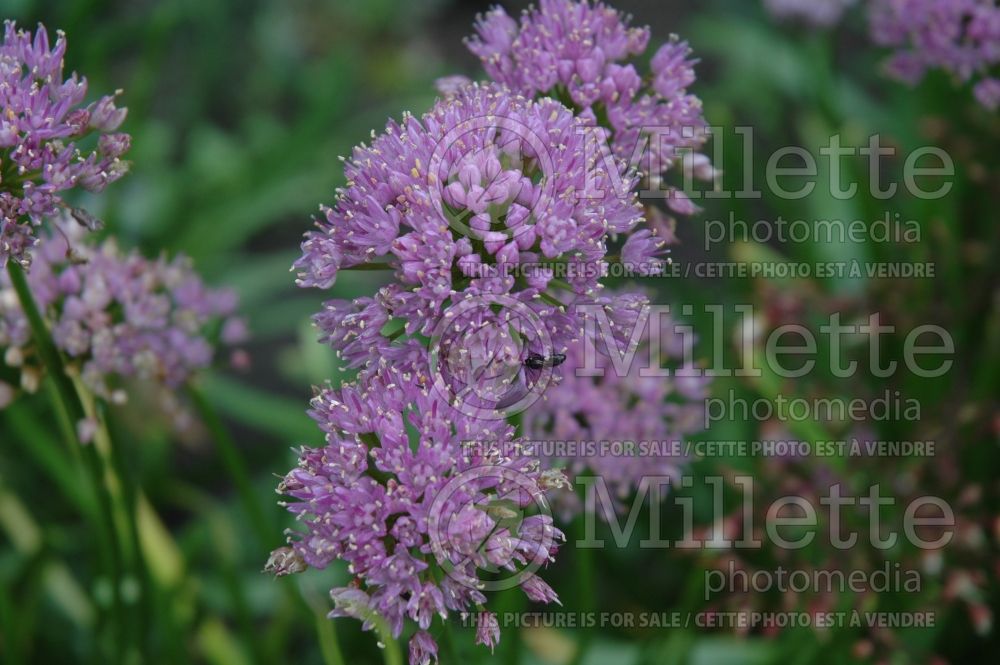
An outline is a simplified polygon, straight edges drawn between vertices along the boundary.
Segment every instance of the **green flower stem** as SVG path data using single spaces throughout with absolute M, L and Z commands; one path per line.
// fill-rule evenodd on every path
M 352 271 L 392 271 L 396 269 L 388 263 L 382 262 L 372 262 L 370 263 L 365 263 L 341 268 L 341 270 Z
M 88 471 L 101 518 L 97 526 L 101 558 L 111 581 L 112 600 L 111 617 L 114 640 L 111 650 L 115 662 L 121 662 L 122 650 L 116 646 L 123 643 L 125 638 L 123 605 L 121 593 L 121 558 L 109 493 L 103 481 L 101 462 L 95 449 L 91 446 L 80 444 L 76 426 L 84 417 L 84 410 L 78 398 L 72 381 L 66 372 L 60 353 L 55 345 L 30 289 L 23 268 L 15 261 L 8 261 L 7 267 L 10 280 L 29 325 L 36 351 L 46 370 L 51 388 L 50 392 L 61 432 L 71 450 L 78 451 L 81 446 L 84 466 Z
M 270 523 L 254 492 L 249 471 L 233 439 L 212 405 L 198 389 L 189 384 L 187 392 L 200 417 L 210 433 L 223 464 L 236 486 L 245 510 L 266 554 L 272 547 L 277 528 Z M 315 622 L 326 665 L 343 665 L 344 661 L 333 625 L 322 613 L 315 610 L 303 599 L 290 580 L 282 580 L 283 588 L 289 599 Z
M 81 627 L 90 628 L 94 621 L 94 610 L 90 600 L 84 590 L 77 582 L 70 569 L 63 561 L 54 559 L 45 549 L 43 527 L 35 521 L 28 509 L 20 499 L 4 485 L 3 479 L 0 477 L 0 526 L 6 532 L 9 542 L 13 549 L 27 559 L 38 557 L 44 560 L 46 572 L 42 577 L 47 591 L 65 616 Z
M 335 622 L 327 617 L 329 609 L 324 605 L 324 597 L 303 588 L 296 592 L 295 579 L 286 577 L 281 580 L 286 583 L 286 588 L 292 591 L 290 598 L 300 600 L 308 612 L 312 615 L 323 661 L 327 665 L 345 665 L 346 662 L 340 648 L 336 633 Z
M 138 638 L 137 647 L 142 655 L 152 653 L 151 637 L 156 589 L 143 550 L 138 519 L 138 500 L 139 490 L 127 465 L 124 452 L 110 432 L 107 413 L 101 404 L 93 400 L 88 402 L 84 387 L 78 383 L 77 387 L 89 416 L 96 420 L 98 427 L 95 437 L 95 444 L 107 464 L 108 483 L 116 501 L 117 515 L 121 523 L 119 531 L 127 534 L 132 573 L 138 578 L 140 590 L 137 620 Z
M 60 427 L 63 435 L 71 445 L 79 443 L 75 424 L 83 419 L 83 410 L 76 398 L 76 393 L 72 382 L 64 370 L 62 359 L 50 335 L 47 327 L 30 290 L 23 268 L 16 261 L 10 260 L 7 265 L 9 277 L 32 333 L 35 349 L 56 389 L 57 393 L 54 400 Z
M 586 614 L 592 613 L 596 610 L 595 585 L 596 571 L 594 559 L 594 549 L 576 546 L 573 551 L 576 570 L 575 576 L 579 585 L 578 590 L 579 598 L 578 602 L 579 612 Z M 583 630 L 576 645 L 576 650 L 570 665 L 578 665 L 582 663 L 590 646 L 591 636 L 591 631 Z M 586 517 L 581 515 L 575 522 L 575 530 L 578 542 L 586 539 Z
M 78 508 L 82 516 L 91 524 L 97 524 L 97 508 L 92 495 L 80 481 L 85 478 L 81 464 L 79 449 L 75 446 L 70 449 L 77 453 L 75 459 L 68 460 L 58 441 L 51 436 L 49 431 L 28 414 L 21 405 L 13 405 L 4 412 L 5 421 L 13 431 L 12 442 L 19 447 L 22 453 L 44 471 L 61 492 L 68 503 Z
M 314 611 L 315 623 L 315 627 L 319 640 L 321 654 L 326 665 L 344 665 L 345 663 L 339 644 L 335 628 L 333 621 L 329 619 L 324 611 Z
M 370 622 L 378 637 L 379 645 L 385 665 L 403 665 L 402 653 L 398 642 L 393 636 L 389 625 L 385 618 L 371 608 L 359 608 L 363 619 Z
M 461 658 L 457 647 L 457 643 L 450 623 L 447 619 L 441 619 L 442 628 L 441 639 L 444 649 L 448 656 L 446 665 L 464 665 L 467 661 Z
M 520 587 L 513 587 L 497 593 L 495 611 L 499 617 L 515 615 L 527 611 L 527 599 Z M 508 665 L 517 665 L 521 664 L 522 640 L 522 633 L 518 630 L 512 630 L 504 633 L 498 646 L 495 661 Z
M 562 309 L 566 305 L 560 301 L 556 298 L 546 292 L 539 292 L 539 297 L 547 303 L 551 305 Z
M 252 484 L 249 471 L 234 441 L 213 407 L 199 390 L 189 384 L 187 392 L 202 421 L 208 429 L 223 464 L 235 484 L 248 517 L 260 543 L 266 550 L 270 551 L 275 532 L 257 500 Z

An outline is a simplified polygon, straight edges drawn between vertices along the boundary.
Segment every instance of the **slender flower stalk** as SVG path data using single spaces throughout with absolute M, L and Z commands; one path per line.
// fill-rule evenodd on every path
M 140 581 L 139 610 L 136 614 L 130 612 L 125 615 L 124 621 L 130 626 L 135 618 L 137 635 L 129 634 L 130 642 L 122 646 L 123 656 L 126 661 L 144 652 L 148 645 L 148 628 L 151 624 L 151 602 L 154 591 L 140 540 L 137 511 L 137 494 L 131 481 L 131 475 L 124 466 L 120 449 L 113 441 L 107 423 L 107 416 L 103 407 L 78 378 L 74 383 L 78 398 L 87 416 L 84 422 L 92 424 L 91 449 L 96 452 L 96 456 L 100 463 L 104 484 L 110 501 L 111 519 L 121 552 L 121 575 L 132 574 Z
M 156 596 L 159 592 L 147 561 L 141 535 L 139 505 L 142 494 L 133 469 L 129 466 L 124 447 L 111 433 L 108 420 L 109 416 L 104 405 L 95 404 L 95 414 L 98 430 L 94 440 L 98 448 L 103 449 L 110 464 L 109 471 L 117 480 L 121 488 L 121 501 L 123 506 L 125 521 L 124 531 L 127 535 L 133 570 L 140 582 L 141 595 L 138 600 L 139 606 L 138 618 L 139 640 L 138 644 L 139 654 L 148 653 L 151 646 L 152 630 L 155 625 Z
M 211 403 L 196 386 L 189 384 L 186 391 L 202 422 L 208 429 L 214 444 L 226 470 L 236 487 L 243 507 L 262 547 L 269 548 L 274 539 L 274 529 L 259 501 L 252 485 L 250 474 L 244 459 L 231 435 Z M 325 622 L 321 614 L 315 617 L 317 633 L 326 665 L 344 665 L 335 628 Z M 304 613 L 312 617 L 316 612 L 289 583 L 282 587 L 290 601 Z
M 246 513 L 261 545 L 265 547 L 273 540 L 273 527 L 264 512 L 256 497 L 246 464 L 235 443 L 216 412 L 204 395 L 196 387 L 188 385 L 187 393 L 201 420 L 208 429 L 212 440 L 227 472 L 234 482 Z
M 25 316 L 40 357 L 50 379 L 52 401 L 63 436 L 69 448 L 76 449 L 81 445 L 76 424 L 85 421 L 85 412 L 80 402 L 71 378 L 66 373 L 62 358 L 51 337 L 30 289 L 22 265 L 13 261 L 7 263 L 7 273 Z M 85 446 L 82 455 L 98 508 L 97 532 L 102 561 L 111 584 L 112 594 L 111 622 L 116 642 L 124 642 L 124 611 L 121 590 L 122 569 L 121 546 L 116 530 L 110 497 L 104 481 L 104 474 L 101 461 L 93 447 Z M 120 652 L 113 650 L 116 659 L 120 657 Z
M 78 443 L 76 424 L 83 419 L 83 413 L 75 397 L 75 392 L 72 382 L 63 369 L 62 359 L 32 294 L 23 268 L 15 263 L 9 263 L 6 268 L 10 284 L 15 294 L 22 313 L 34 342 L 36 351 L 41 362 L 49 371 L 55 388 L 55 406 L 64 437 L 72 444 Z

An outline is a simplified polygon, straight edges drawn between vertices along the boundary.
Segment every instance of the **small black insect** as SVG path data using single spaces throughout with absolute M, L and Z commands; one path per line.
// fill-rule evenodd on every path
M 566 355 L 561 353 L 553 354 L 551 357 L 547 358 L 537 353 L 530 353 L 523 364 L 530 369 L 536 370 L 540 370 L 547 367 L 554 368 L 564 363 L 566 359 Z
M 104 224 L 101 220 L 82 208 L 70 207 L 69 210 L 70 214 L 76 222 L 83 226 L 90 231 L 98 231 L 103 229 Z

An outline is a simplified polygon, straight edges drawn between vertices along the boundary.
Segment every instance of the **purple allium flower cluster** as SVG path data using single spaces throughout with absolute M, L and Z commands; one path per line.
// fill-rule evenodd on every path
M 639 292 L 627 292 L 616 296 L 621 302 L 614 310 L 632 312 L 631 319 L 609 322 L 626 330 L 625 341 L 610 349 L 610 335 L 590 335 L 572 346 L 560 370 L 561 380 L 525 411 L 523 420 L 526 437 L 537 446 L 548 467 L 564 467 L 570 477 L 588 475 L 600 477 L 612 502 L 618 501 L 641 489 L 645 478 L 655 476 L 675 477 L 686 460 L 676 455 L 676 442 L 704 427 L 704 403 L 709 381 L 698 368 L 690 366 L 692 335 L 681 334 L 672 318 L 662 314 L 651 317 L 647 298 Z M 555 497 L 564 513 L 571 515 L 583 508 L 577 493 L 560 491 Z M 659 354 L 651 354 L 651 334 L 653 325 L 660 327 Z M 659 365 L 666 369 L 670 376 L 645 375 Z M 560 445 L 570 446 L 561 454 Z M 593 508 L 606 508 L 599 502 Z
M 198 370 L 211 364 L 215 339 L 225 344 L 238 344 L 246 338 L 245 324 L 235 316 L 237 297 L 232 291 L 207 289 L 186 258 L 148 260 L 135 252 L 124 254 L 112 239 L 94 247 L 84 242 L 83 229 L 73 219 L 48 220 L 57 232 L 44 238 L 36 245 L 34 266 L 27 278 L 33 295 L 49 325 L 55 343 L 91 390 L 101 397 L 117 402 L 126 399 L 122 381 L 134 378 L 154 381 L 171 390 L 179 387 Z M 30 327 L 7 275 L 0 275 L 0 343 L 6 365 L 21 368 L 23 388 L 36 387 L 42 367 L 34 350 Z
M 579 367 L 587 319 L 596 309 L 610 324 L 591 344 L 604 354 L 627 343 L 647 304 L 645 296 L 604 294 L 602 280 L 611 259 L 635 266 L 657 264 L 673 234 L 666 218 L 645 222 L 636 192 L 640 174 L 626 160 L 645 134 L 657 132 L 651 150 L 664 158 L 648 175 L 658 179 L 675 163 L 709 180 L 716 175 L 707 157 L 696 152 L 706 139 L 700 101 L 685 90 L 695 78 L 687 46 L 674 38 L 653 56 L 652 73 L 645 82 L 628 60 L 645 52 L 650 32 L 628 26 L 625 17 L 599 4 L 547 0 L 518 24 L 497 9 L 482 19 L 470 48 L 482 57 L 495 81 L 482 85 L 457 76 L 437 81 L 442 98 L 425 114 L 393 121 L 345 160 L 346 184 L 305 239 L 296 266 L 299 286 L 331 289 L 342 269 L 390 270 L 395 278 L 373 295 L 327 302 L 314 319 L 322 338 L 359 374 L 356 382 L 318 392 L 310 412 L 327 436 L 324 448 L 302 448 L 298 465 L 278 487 L 305 529 L 272 555 L 267 568 L 280 575 L 345 560 L 354 579 L 348 587 L 332 589 L 335 616 L 352 616 L 371 628 L 384 619 L 396 637 L 410 620 L 417 628 L 409 643 L 410 665 L 424 665 L 437 658 L 437 645 L 428 630 L 434 615 L 476 612 L 477 642 L 492 648 L 499 641 L 499 623 L 483 605 L 498 576 L 511 578 L 533 602 L 557 602 L 556 594 L 535 573 L 552 559 L 561 536 L 548 515 L 543 492 L 569 485 L 560 469 L 548 468 L 515 437 L 507 417 L 535 402 L 558 373 Z M 547 434 L 584 438 L 603 437 L 616 419 L 629 429 L 608 435 L 665 440 L 691 429 L 687 403 L 704 385 L 626 374 L 596 382 L 569 376 L 528 422 Z M 608 469 L 617 494 L 634 489 L 649 464 L 627 462 Z M 692 203 L 680 193 L 668 203 L 676 212 L 694 212 Z M 566 429 L 570 409 L 593 421 L 582 428 Z
M 811 26 L 824 28 L 836 25 L 841 19 L 846 9 L 855 4 L 855 0 L 764 0 L 764 6 L 771 15 L 780 20 L 790 20 L 804 23 Z
M 290 547 L 273 555 L 269 568 L 280 575 L 301 570 L 305 566 L 324 568 L 336 559 L 345 560 L 354 579 L 351 586 L 331 590 L 336 607 L 330 615 L 357 617 L 370 629 L 378 614 L 397 638 L 409 619 L 418 630 L 410 640 L 410 664 L 425 663 L 436 657 L 437 645 L 428 632 L 435 615 L 445 619 L 450 612 L 482 611 L 491 582 L 506 576 L 533 600 L 544 602 L 557 601 L 556 595 L 535 573 L 550 561 L 562 536 L 545 511 L 525 516 L 531 506 L 545 507 L 543 493 L 551 484 L 552 475 L 541 473 L 537 459 L 507 455 L 506 449 L 515 449 L 512 426 L 500 421 L 471 418 L 453 409 L 432 390 L 424 356 L 404 368 L 386 358 L 362 371 L 357 382 L 320 391 L 313 400 L 310 414 L 326 434 L 325 447 L 301 449 L 298 466 L 282 480 L 278 491 L 294 500 L 287 505 L 306 530 L 290 537 Z M 499 640 L 499 626 L 484 614 L 476 640 L 491 647 Z M 466 442 L 491 442 L 488 446 L 466 446 Z
M 552 95 L 578 111 L 582 116 L 607 131 L 611 149 L 619 158 L 627 160 L 657 180 L 686 154 L 697 153 L 707 138 L 701 100 L 686 89 L 695 81 L 694 64 L 688 44 L 673 36 L 652 55 L 649 74 L 641 75 L 633 61 L 645 53 L 650 39 L 650 29 L 629 26 L 630 18 L 600 2 L 565 0 L 541 0 L 538 7 L 526 10 L 518 22 L 498 6 L 478 18 L 475 35 L 466 41 L 470 50 L 479 57 L 489 77 L 530 97 Z M 691 214 L 697 208 L 683 193 L 671 187 L 667 202 L 676 213 Z M 694 171 L 695 176 L 710 180 L 717 176 L 706 157 L 698 156 L 703 166 Z M 634 162 L 643 160 L 637 153 L 648 138 L 649 167 Z
M 0 100 L 3 110 L 0 116 L 0 268 L 11 258 L 27 266 L 30 262 L 30 250 L 35 242 L 34 230 L 45 217 L 55 215 L 63 202 L 60 193 L 77 186 L 90 191 L 99 191 L 126 173 L 127 163 L 120 159 L 130 146 L 130 135 L 114 132 L 125 118 L 126 110 L 115 106 L 113 96 L 106 96 L 88 106 L 82 106 L 87 93 L 87 81 L 73 74 L 64 80 L 63 70 L 66 41 L 64 35 L 59 33 L 54 47 L 50 47 L 47 31 L 41 25 L 34 34 L 17 28 L 14 22 L 7 21 L 0 51 Z M 84 138 L 97 133 L 94 147 L 87 149 L 81 143 Z
M 613 176 L 588 143 L 594 135 L 571 111 L 552 99 L 530 100 L 496 86 L 463 86 L 420 118 L 408 114 L 401 123 L 392 122 L 370 144 L 357 147 L 345 167 L 347 185 L 303 244 L 303 257 L 296 263 L 300 285 L 329 289 L 340 270 L 383 262 L 395 272 L 396 281 L 375 296 L 349 302 L 331 301 L 316 319 L 327 340 L 355 366 L 363 365 L 390 343 L 380 329 L 394 318 L 405 322 L 406 334 L 433 335 L 450 306 L 483 296 L 507 298 L 533 311 L 546 325 L 546 332 L 555 348 L 565 347 L 582 326 L 567 324 L 565 310 L 553 295 L 559 288 L 578 298 L 591 298 L 599 288 L 600 266 L 615 235 L 630 233 L 642 219 L 631 176 L 624 179 L 625 192 L 617 192 Z M 566 280 L 556 280 L 555 263 Z
M 870 32 L 876 44 L 897 49 L 885 65 L 891 76 L 914 85 L 930 70 L 941 69 L 963 82 L 974 82 L 974 94 L 981 105 L 993 111 L 1000 107 L 1000 77 L 997 72 L 1000 61 L 1000 8 L 994 0 L 873 0 L 870 6 Z

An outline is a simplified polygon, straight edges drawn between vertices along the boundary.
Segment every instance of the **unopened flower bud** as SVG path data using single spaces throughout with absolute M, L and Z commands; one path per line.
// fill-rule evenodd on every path
M 2 381 L 0 381 L 0 410 L 4 409 L 13 402 L 15 395 L 15 391 L 13 387 Z
M 31 367 L 26 367 L 22 369 L 21 376 L 21 386 L 24 391 L 31 394 L 37 392 L 41 381 L 41 373 L 38 369 Z

